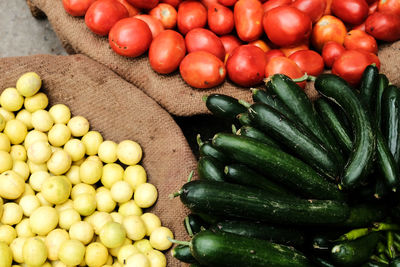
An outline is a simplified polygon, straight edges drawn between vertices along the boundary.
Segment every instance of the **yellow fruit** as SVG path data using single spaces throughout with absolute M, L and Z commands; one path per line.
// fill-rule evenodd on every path
M 26 162 L 17 160 L 13 162 L 13 166 L 12 170 L 15 172 L 25 181 L 29 178 L 30 172 L 30 170 L 28 165 Z
M 140 216 L 145 226 L 146 230 L 146 235 L 148 236 L 152 235 L 151 234 L 154 230 L 155 229 L 161 226 L 161 222 L 159 218 L 159 217 L 152 213 L 144 213 L 144 214 Z
M 42 83 L 41 79 L 38 74 L 37 74 L 33 72 L 29 72 L 24 74 L 17 80 L 16 87 L 19 93 L 24 96 L 27 97 L 34 95 L 40 88 Z
M 87 266 L 92 267 L 100 267 L 104 265 L 107 262 L 108 258 L 108 251 L 106 247 L 102 244 L 98 242 L 93 242 L 87 246 L 85 256 L 85 262 Z
M 114 183 L 123 179 L 124 169 L 118 164 L 114 163 L 110 163 L 103 166 L 102 176 L 101 178 L 101 182 L 106 188 L 111 189 L 111 188 Z
M 41 187 L 41 191 L 43 195 L 47 201 L 53 204 L 61 204 L 68 200 L 69 197 L 71 192 L 71 184 L 69 180 L 64 176 L 51 176 L 51 177 L 45 180 Z
M 53 126 L 49 131 L 48 134 L 49 143 L 54 146 L 59 147 L 60 147 L 66 144 L 69 139 L 70 141 L 71 136 L 71 132 L 69 128 L 64 124 L 59 123 L 54 125 Z
M 111 215 L 113 221 L 122 224 L 124 216 L 121 214 L 117 212 L 113 212 L 109 214 Z
M 124 264 L 128 258 L 132 255 L 140 252 L 135 246 L 130 244 L 131 245 L 125 245 L 121 247 L 118 253 L 118 257 L 117 255 L 118 261 L 119 263 Z
M 132 198 L 133 193 L 133 189 L 131 188 L 130 184 L 125 181 L 116 181 L 112 186 L 110 191 L 113 200 L 119 203 L 124 203 L 128 201 Z
M 85 247 L 80 241 L 76 240 L 67 240 L 62 243 L 62 244 L 59 250 L 59 254 L 58 255 L 59 259 L 65 264 L 71 266 L 79 265 L 84 259 L 85 253 Z
M 82 141 L 78 139 L 70 139 L 64 146 L 64 150 L 70 155 L 73 161 L 77 161 L 82 159 L 84 157 L 86 150 L 86 148 Z
M 98 155 L 101 160 L 106 163 L 112 163 L 116 161 L 117 159 L 117 145 L 115 142 L 111 141 L 105 141 L 101 143 L 98 149 Z
M 101 228 L 99 237 L 100 237 L 101 242 L 108 248 L 115 248 L 119 247 L 124 243 L 126 236 L 126 232 L 124 228 L 121 224 L 114 222 L 108 222 Z
M 22 95 L 18 92 L 16 88 L 7 88 L 1 93 L 0 98 L 0 103 L 3 108 L 7 110 L 12 112 L 14 111 L 18 111 L 22 106 L 24 102 L 24 99 Z
M 131 255 L 126 261 L 126 262 L 124 266 L 127 267 L 150 267 L 150 262 L 146 256 L 140 253 L 138 253 Z
M 38 141 L 48 141 L 47 135 L 44 133 L 40 131 L 34 130 L 32 130 L 28 132 L 24 141 L 24 146 L 26 150 L 34 143 Z
M 18 238 L 14 239 L 10 245 L 10 249 L 11 249 L 13 257 L 13 260 L 18 263 L 22 263 L 24 262 L 23 255 L 23 247 L 27 238 L 25 237 L 16 237 Z
M 94 235 L 94 231 L 92 226 L 90 223 L 83 221 L 79 221 L 81 222 L 76 222 L 72 224 L 69 230 L 69 234 L 71 239 L 75 239 L 80 241 L 85 245 L 87 245 L 92 240 Z
M 33 232 L 39 235 L 45 236 L 46 235 L 51 231 L 56 228 L 56 227 L 58 223 L 58 216 L 57 212 L 54 208 L 47 206 L 42 206 L 35 210 L 32 214 L 29 220 L 30 220 L 30 225 Z
M 79 174 L 79 166 L 73 165 L 72 165 L 68 172 L 65 174 L 66 176 L 70 181 L 73 185 L 75 185 L 81 183 L 81 182 Z
M 153 267 L 166 267 L 167 265 L 167 263 L 165 255 L 161 252 L 157 250 L 152 250 L 145 253 L 150 262 L 150 266 Z
M 101 162 L 100 161 L 87 159 L 82 163 L 80 167 L 79 174 L 81 181 L 88 184 L 94 184 L 99 181 L 102 175 L 103 171 L 103 166 Z
M 33 190 L 37 191 L 37 192 L 41 191 L 41 187 L 45 180 L 48 180 L 46 179 L 50 178 L 50 174 L 46 171 L 38 171 L 33 173 L 32 173 L 29 179 L 29 183 Z
M 158 196 L 157 190 L 155 186 L 149 183 L 146 183 L 139 185 L 136 190 L 134 196 L 134 200 L 137 205 L 142 208 L 148 208 L 152 206 L 156 201 Z
M 23 218 L 20 223 L 15 226 L 15 229 L 17 233 L 18 238 L 19 237 L 25 237 L 27 238 L 36 236 L 35 235 L 35 233 L 33 233 L 31 227 L 30 228 L 30 223 L 29 218 Z
M 10 245 L 13 240 L 17 237 L 17 233 L 15 229 L 12 226 L 8 225 L 1 225 L 0 228 L 0 243 L 2 242 L 8 244 L 6 245 Z
M 133 166 L 128 166 L 125 170 L 123 178 L 126 181 L 130 184 L 134 191 L 135 193 L 136 188 L 140 185 L 147 182 L 147 175 L 145 169 L 140 165 L 135 165 Z
M 74 185 L 72 189 L 71 195 L 71 199 L 74 200 L 78 195 L 83 194 L 85 193 L 90 194 L 94 196 L 96 193 L 96 192 L 95 188 L 91 185 L 83 183 L 79 183 L 79 184 Z
M 52 153 L 50 144 L 46 141 L 36 141 L 30 145 L 27 151 L 27 156 L 29 160 L 36 164 L 42 164 L 46 162 L 50 159 Z
M 17 114 L 15 118 L 20 121 L 24 123 L 29 131 L 31 129 L 33 128 L 32 121 L 32 116 L 31 112 L 30 112 L 25 109 L 21 109 Z
M 0 174 L 0 197 L 7 199 L 16 199 L 21 196 L 24 192 L 25 188 L 25 184 L 23 179 L 15 172 L 11 170 L 9 170 Z
M 133 141 L 129 140 L 124 140 L 118 144 L 117 151 L 117 156 L 119 160 L 123 163 L 127 165 L 134 165 L 138 163 L 141 160 L 142 156 L 142 150 L 139 144 Z
M 6 123 L 6 120 L 3 115 L 0 114 L 0 131 L 3 131 L 5 127 Z
M 82 142 L 83 142 L 86 148 L 86 154 L 91 156 L 97 154 L 100 145 L 103 141 L 103 137 L 102 136 L 99 132 L 95 131 L 89 131 L 89 132 L 85 134 L 82 138 Z
M 80 215 L 77 211 L 72 208 L 68 208 L 70 209 L 66 209 L 59 212 L 59 224 L 60 228 L 67 230 L 69 230 L 71 226 L 75 223 L 80 221 L 81 219 Z
M 12 202 L 8 202 L 3 205 L 3 214 L 1 218 L 1 222 L 2 224 L 13 225 L 18 224 L 21 220 L 23 215 L 23 211 L 21 207 L 17 204 Z
M 0 259 L 1 259 L 0 263 L 0 267 L 10 267 L 12 264 L 13 259 L 12 256 L 12 252 L 8 245 L 6 243 L 2 242 L 0 242 Z
M 24 105 L 25 109 L 30 112 L 33 113 L 36 111 L 40 110 L 44 110 L 47 107 L 48 103 L 48 99 L 46 94 L 40 92 L 30 97 L 25 98 Z
M 84 216 L 88 216 L 92 214 L 95 211 L 96 207 L 96 200 L 94 195 L 93 194 L 83 193 L 84 194 L 79 194 L 74 200 L 73 205 L 74 209 L 81 215 Z
M 67 124 L 71 117 L 71 113 L 69 108 L 66 105 L 62 104 L 55 104 L 57 105 L 53 105 L 49 110 L 49 112 L 55 123 L 58 123 Z
M 130 239 L 135 241 L 140 240 L 144 238 L 146 234 L 146 229 L 144 224 L 140 217 L 135 215 L 132 215 L 125 217 L 122 224 L 126 232 L 127 237 Z
M 49 131 L 52 127 L 54 123 L 53 119 L 51 117 L 48 112 L 48 111 L 40 109 L 38 110 L 37 110 L 32 113 L 32 124 L 35 130 L 45 132 Z
M 11 156 L 14 161 L 26 161 L 27 159 L 27 153 L 25 147 L 22 145 L 14 145 L 11 147 L 10 154 Z
M 34 266 L 39 266 L 45 263 L 45 262 L 47 258 L 47 249 L 43 241 L 39 238 L 35 237 L 31 237 L 26 240 L 23 246 L 23 257 L 24 261 L 27 265 Z
M 19 204 L 21 207 L 23 211 L 23 214 L 28 217 L 33 213 L 33 211 L 40 207 L 40 202 L 38 198 L 34 195 L 28 195 L 24 196 L 20 199 Z
M 97 210 L 110 213 L 111 212 L 115 209 L 116 205 L 116 203 L 112 198 L 110 190 L 107 189 L 103 187 L 105 189 L 104 190 L 96 192 L 96 196 Z
M 112 217 L 109 213 L 96 211 L 90 217 L 87 217 L 88 221 L 93 227 L 96 234 L 99 235 L 102 228 L 106 223 L 111 222 L 113 221 Z
M 8 152 L 0 150 L 0 173 L 2 173 L 8 170 L 11 170 L 13 166 L 13 161 L 11 156 Z
M 27 128 L 25 124 L 18 120 L 14 119 L 7 121 L 4 131 L 4 132 L 8 137 L 10 140 L 11 144 L 19 144 L 23 142 L 27 134 Z
M 130 201 L 124 203 L 119 206 L 118 213 L 119 213 L 124 216 L 135 215 L 139 216 L 143 213 L 141 208 L 136 204 L 134 200 L 130 200 Z
M 45 244 L 47 248 L 48 254 L 48 259 L 53 261 L 59 259 L 58 257 L 58 253 L 61 246 L 63 242 L 70 239 L 67 231 L 60 229 L 56 229 L 52 231 L 46 236 Z
M 150 236 L 150 243 L 152 247 L 158 250 L 166 250 L 172 246 L 172 243 L 166 238 L 168 237 L 173 238 L 173 234 L 170 229 L 169 229 L 165 227 L 161 227 L 154 229 Z
M 67 125 L 70 129 L 73 137 L 80 137 L 85 135 L 89 130 L 89 123 L 87 119 L 81 116 L 74 116 L 69 120 Z
M 141 253 L 146 254 L 148 251 L 153 250 L 153 249 L 148 239 L 143 239 L 135 241 L 133 245 L 138 249 Z
M 71 165 L 72 161 L 70 155 L 66 152 L 63 150 L 58 150 L 53 153 L 47 163 L 47 167 L 52 174 L 56 175 L 60 175 L 66 173 L 69 169 Z
M 0 133 L 0 150 L 3 151 L 10 152 L 11 146 L 10 140 L 6 134 L 2 133 Z

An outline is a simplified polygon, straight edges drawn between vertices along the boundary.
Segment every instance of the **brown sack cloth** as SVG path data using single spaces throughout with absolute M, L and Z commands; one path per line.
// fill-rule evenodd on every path
M 127 139 L 136 141 L 142 146 L 144 154 L 142 163 L 147 172 L 149 182 L 157 187 L 159 195 L 156 205 L 150 210 L 161 218 L 162 224 L 172 229 L 177 239 L 183 240 L 188 239 L 182 223 L 185 214 L 185 210 L 179 199 L 169 199 L 168 195 L 178 190 L 185 182 L 187 177 L 191 170 L 195 169 L 196 161 L 180 129 L 166 111 L 141 91 L 121 78 L 104 66 L 82 55 L 64 56 L 37 55 L 37 56 L 9 58 L 0 59 L 0 91 L 8 87 L 14 87 L 19 76 L 30 71 L 37 72 L 43 80 L 42 90 L 48 95 L 51 105 L 62 103 L 69 106 L 73 115 L 82 115 L 88 119 L 92 129 L 100 131 L 105 140 L 112 140 L 117 142 Z M 169 251 L 166 254 L 169 266 L 185 266 L 171 257 Z

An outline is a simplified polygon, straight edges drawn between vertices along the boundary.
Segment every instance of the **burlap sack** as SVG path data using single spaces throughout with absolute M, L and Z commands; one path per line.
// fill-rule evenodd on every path
M 190 171 L 195 169 L 196 164 L 195 159 L 180 129 L 166 111 L 137 88 L 124 80 L 104 66 L 82 55 L 64 56 L 37 55 L 29 57 L 6 58 L 0 59 L 0 89 L 3 90 L 8 87 L 15 87 L 16 81 L 21 74 L 30 71 L 37 72 L 43 79 L 43 91 L 49 96 L 50 104 L 63 103 L 69 106 L 73 115 L 81 115 L 87 118 L 91 125 L 91 129 L 99 130 L 105 139 L 117 141 L 129 139 L 139 142 L 144 152 L 142 163 L 147 171 L 149 181 L 158 188 L 159 196 L 157 203 L 151 210 L 161 218 L 163 224 L 173 230 L 177 239 L 188 239 L 182 223 L 186 211 L 178 199 L 170 200 L 167 195 L 174 192 L 183 185 Z M 167 252 L 168 266 L 184 266 L 170 256 L 170 252 Z
M 117 55 L 109 46 L 108 42 L 108 38 L 95 35 L 87 28 L 83 18 L 77 18 L 69 15 L 64 11 L 61 0 L 28 0 L 28 4 L 33 11 L 33 15 L 40 14 L 42 10 L 47 16 L 52 26 L 68 53 L 82 53 L 99 62 L 107 66 L 122 77 L 142 90 L 162 106 L 169 112 L 178 116 L 189 116 L 199 114 L 207 113 L 207 109 L 201 99 L 204 94 L 217 93 L 222 93 L 234 96 L 240 99 L 250 100 L 251 94 L 247 88 L 242 88 L 234 85 L 228 81 L 219 87 L 207 90 L 203 90 L 195 89 L 189 86 L 183 81 L 178 72 L 170 75 L 161 75 L 153 71 L 150 66 L 147 55 L 139 58 L 131 59 Z M 309 90 L 312 97 L 317 93 L 312 90 Z

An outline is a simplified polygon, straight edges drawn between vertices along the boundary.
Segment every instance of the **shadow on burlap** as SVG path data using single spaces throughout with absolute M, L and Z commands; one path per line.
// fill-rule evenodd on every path
M 188 239 L 182 223 L 186 210 L 178 198 L 172 200 L 168 198 L 169 194 L 178 190 L 185 182 L 190 171 L 196 168 L 196 161 L 180 129 L 168 113 L 136 87 L 122 79 L 106 67 L 94 61 L 83 55 L 63 56 L 37 55 L 38 56 L 7 58 L 0 59 L 0 72 L 3 76 L 0 80 L 0 92 L 8 87 L 14 87 L 19 76 L 26 72 L 33 71 L 38 73 L 43 80 L 42 90 L 48 95 L 51 105 L 62 103 L 69 106 L 73 115 L 82 115 L 88 119 L 92 129 L 101 132 L 105 140 L 121 141 L 125 139 L 135 140 L 142 146 L 144 153 L 142 163 L 147 172 L 149 181 L 157 187 L 159 195 L 157 203 L 150 211 L 155 213 L 161 218 L 163 225 L 172 229 L 177 239 Z M 171 257 L 169 251 L 166 255 L 168 260 L 168 266 L 185 266 Z

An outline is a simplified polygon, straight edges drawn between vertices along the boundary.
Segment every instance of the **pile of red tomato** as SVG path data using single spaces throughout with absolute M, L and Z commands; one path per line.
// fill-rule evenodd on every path
M 198 1 L 166 0 L 63 0 L 64 9 L 72 16 L 85 16 L 85 22 L 89 29 L 96 34 L 108 37 L 111 48 L 120 55 L 128 57 L 137 57 L 147 52 L 151 66 L 157 73 L 166 74 L 176 71 L 179 67 L 182 78 L 191 86 L 197 88 L 210 88 L 221 84 L 228 74 L 229 79 L 240 86 L 249 87 L 261 83 L 265 77 L 281 72 L 293 78 L 299 78 L 305 74 L 318 75 L 326 68 L 332 68 L 332 72 L 341 76 L 353 85 L 358 84 L 365 66 L 374 63 L 379 67 L 380 63 L 377 54 L 378 48 L 377 41 L 392 42 L 400 39 L 400 0 L 242 0 L 204 0 Z

